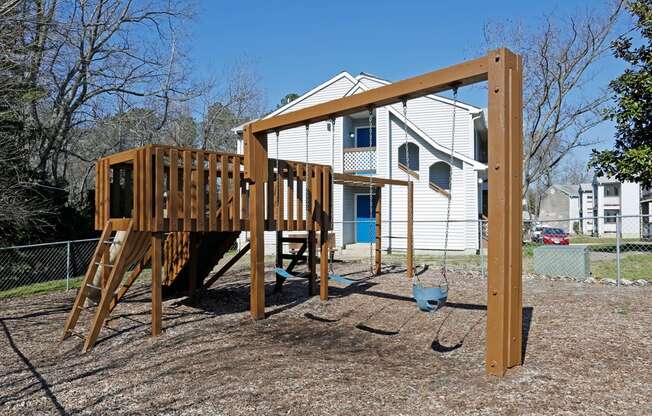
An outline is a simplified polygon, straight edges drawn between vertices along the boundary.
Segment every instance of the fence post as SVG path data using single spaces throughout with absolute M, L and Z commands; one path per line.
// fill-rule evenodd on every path
M 616 216 L 616 252 L 617 260 L 616 258 L 617 266 L 617 277 L 616 281 L 617 283 L 617 287 L 620 287 L 621 281 L 621 243 L 622 221 L 622 216 Z
M 69 289 L 69 283 L 71 271 L 70 268 L 70 241 L 67 241 L 66 244 L 66 291 L 70 290 Z

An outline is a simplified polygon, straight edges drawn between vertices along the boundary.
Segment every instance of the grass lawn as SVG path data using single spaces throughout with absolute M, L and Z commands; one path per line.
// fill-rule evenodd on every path
M 642 279 L 652 281 L 652 254 L 632 254 L 621 257 L 621 274 L 622 278 L 633 280 Z M 617 264 L 615 260 L 600 260 L 591 262 L 591 271 L 594 278 L 610 278 L 615 279 L 617 272 Z
M 0 299 L 14 297 L 28 296 L 38 294 L 64 291 L 66 288 L 66 279 L 57 280 L 46 282 L 36 283 L 29 285 L 17 287 L 4 291 L 0 291 Z M 81 284 L 82 277 L 69 279 L 69 289 L 77 289 Z

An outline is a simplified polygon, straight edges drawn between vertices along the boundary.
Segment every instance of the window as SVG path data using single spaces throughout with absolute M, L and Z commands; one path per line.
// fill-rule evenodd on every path
M 605 215 L 604 222 L 607 223 L 614 223 L 614 225 L 617 221 L 616 216 L 620 215 L 620 210 L 616 209 L 605 209 L 604 214 Z
M 436 162 L 430 166 L 429 171 L 429 182 L 432 189 L 445 195 L 445 196 L 449 196 L 450 191 L 451 167 L 448 163 L 444 162 Z
M 369 127 L 357 127 L 356 130 L 356 147 L 376 147 L 376 128 L 372 126 L 371 139 L 369 136 Z
M 419 166 L 419 147 L 414 143 L 409 142 L 401 145 L 398 150 L 398 159 L 399 167 L 407 173 L 418 178 Z
M 605 185 L 604 186 L 604 193 L 605 197 L 615 197 L 619 196 L 620 184 L 607 184 Z

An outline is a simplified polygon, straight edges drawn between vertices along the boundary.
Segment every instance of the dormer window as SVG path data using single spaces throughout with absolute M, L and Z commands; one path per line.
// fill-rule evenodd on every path
M 419 147 L 415 143 L 409 142 L 401 145 L 398 150 L 398 164 L 400 169 L 412 176 L 418 179 L 419 177 Z
M 450 195 L 451 171 L 451 167 L 448 163 L 440 161 L 435 163 L 430 166 L 429 171 L 429 182 L 430 188 L 437 192 L 438 192 L 447 197 L 451 196 Z

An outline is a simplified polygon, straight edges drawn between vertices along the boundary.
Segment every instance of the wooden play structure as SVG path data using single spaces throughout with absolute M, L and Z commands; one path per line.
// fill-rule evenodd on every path
M 277 246 L 285 242 L 305 243 L 310 294 L 316 293 L 318 286 L 321 299 L 328 300 L 329 256 L 333 184 L 352 184 L 374 187 L 377 194 L 387 185 L 408 187 L 407 268 L 408 279 L 413 273 L 412 182 L 401 180 L 333 173 L 331 166 L 268 158 L 267 134 L 383 106 L 488 80 L 489 180 L 489 218 L 486 365 L 486 373 L 502 376 L 507 369 L 521 364 L 522 299 L 521 275 L 522 59 L 506 49 L 497 49 L 480 58 L 374 89 L 251 123 L 244 127 L 244 155 L 151 144 L 97 160 L 95 226 L 102 234 L 65 326 L 63 337 L 74 335 L 84 339 L 84 352 L 93 347 L 107 318 L 145 267 L 151 266 L 152 335 L 160 334 L 163 291 L 187 293 L 192 297 L 209 287 L 246 253 L 250 254 L 250 314 L 255 319 L 265 318 L 264 231 L 277 232 Z M 248 230 L 249 242 L 215 273 L 210 272 L 243 232 Z M 375 271 L 379 274 L 381 266 L 380 198 L 376 198 L 376 224 Z M 74 330 L 83 310 L 90 310 L 92 317 L 88 332 L 83 333 Z M 282 233 L 305 232 L 305 241 Z M 101 293 L 97 303 L 88 298 L 92 290 Z M 277 257 L 276 265 L 283 265 L 283 254 Z M 320 253 L 317 273 L 315 255 L 317 249 Z M 121 231 L 121 238 L 112 237 Z

